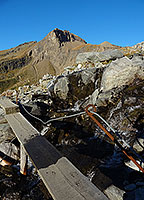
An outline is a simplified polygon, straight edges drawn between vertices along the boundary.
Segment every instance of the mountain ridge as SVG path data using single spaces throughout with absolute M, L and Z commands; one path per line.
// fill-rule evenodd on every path
M 76 35 L 66 30 L 61 30 L 57 28 L 46 35 L 42 40 L 38 42 L 34 41 L 21 44 L 16 47 L 6 50 L 0 51 L 0 90 L 1 92 L 9 88 L 17 87 L 28 83 L 36 83 L 43 75 L 48 73 L 54 75 L 61 74 L 66 66 L 70 66 L 75 64 L 76 58 L 79 53 L 95 51 L 93 52 L 100 52 L 104 51 L 108 49 L 120 49 L 126 53 L 127 55 L 131 54 L 131 47 L 127 48 L 128 47 L 121 47 L 110 43 L 106 41 L 102 43 L 97 45 L 89 44 L 83 39 Z M 132 49 L 134 52 L 137 47 L 136 45 Z M 143 49 L 142 48 L 139 44 L 139 49 Z

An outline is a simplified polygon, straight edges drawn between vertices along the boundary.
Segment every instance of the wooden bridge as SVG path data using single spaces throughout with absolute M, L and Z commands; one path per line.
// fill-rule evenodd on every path
M 41 136 L 39 132 L 29 123 L 19 111 L 19 106 L 13 103 L 7 99 L 0 99 L 0 106 L 4 109 L 5 113 L 5 117 L 12 129 L 20 143 L 22 148 L 30 158 L 37 170 L 39 175 L 50 193 L 54 200 L 108 200 L 108 198 L 94 185 L 65 157 L 62 156 L 58 151 L 46 138 Z

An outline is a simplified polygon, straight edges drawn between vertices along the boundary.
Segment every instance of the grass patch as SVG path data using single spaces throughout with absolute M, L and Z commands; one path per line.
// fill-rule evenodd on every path
M 18 78 L 16 77 L 17 78 L 13 78 L 5 80 L 1 80 L 0 83 L 0 93 L 1 93 L 10 88 L 15 84 L 18 82 Z

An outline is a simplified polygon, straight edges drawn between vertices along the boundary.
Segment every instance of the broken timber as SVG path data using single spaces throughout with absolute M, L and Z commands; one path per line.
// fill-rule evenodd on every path
M 108 200 L 106 196 L 81 173 L 67 158 L 62 156 L 54 146 L 50 143 L 49 143 L 47 139 L 41 136 L 37 130 L 24 118 L 22 114 L 18 112 L 18 106 L 14 104 L 10 101 L 6 99 L 0 101 L 0 106 L 4 109 L 6 114 L 5 117 L 19 141 L 23 148 L 26 152 L 32 161 L 45 185 L 50 193 L 54 200 Z

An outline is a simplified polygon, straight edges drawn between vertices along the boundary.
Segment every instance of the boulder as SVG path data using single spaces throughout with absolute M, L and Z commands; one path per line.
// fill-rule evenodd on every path
M 100 62 L 104 61 L 115 60 L 116 58 L 120 58 L 124 56 L 123 55 L 122 51 L 116 49 L 114 50 L 107 50 L 103 52 L 87 52 L 78 54 L 77 58 L 76 59 L 76 63 L 91 62 L 96 63 L 100 61 Z
M 104 192 L 110 200 L 123 200 L 123 195 L 125 192 L 117 187 L 113 185 L 112 185 L 108 187 Z
M 67 97 L 69 90 L 69 85 L 68 87 L 69 83 L 68 78 L 66 77 L 62 77 L 58 79 L 57 80 L 57 81 L 54 86 L 54 91 L 55 95 L 56 95 L 61 99 L 65 100 Z
M 124 57 L 122 58 L 112 62 L 105 70 L 102 77 L 101 88 L 101 89 L 104 92 L 111 90 L 115 88 L 118 88 L 125 85 L 129 85 L 130 83 L 134 81 L 135 77 L 136 78 L 144 79 L 144 61 L 142 60 L 138 60 L 138 62 L 135 62 L 126 57 Z
M 88 85 L 91 81 L 92 82 L 94 83 L 95 81 L 95 77 L 96 75 L 95 74 L 97 70 L 95 69 L 97 68 L 89 68 L 91 69 L 84 70 L 81 72 L 80 73 L 82 82 L 84 85 Z
M 8 123 L 3 123 L 1 124 L 0 125 L 0 143 L 4 141 L 8 141 L 12 140 L 15 136 L 13 132 Z
M 138 139 L 134 142 L 133 147 L 136 151 L 140 153 L 141 152 L 144 150 L 144 138 L 136 138 Z
M 128 83 L 129 85 L 122 86 L 119 88 L 112 89 L 108 91 L 100 93 L 97 98 L 96 103 L 96 104 L 99 108 L 101 113 L 107 121 L 114 129 L 119 131 L 120 134 L 122 134 L 123 138 L 132 145 L 135 139 L 135 136 L 139 136 L 141 133 L 143 129 L 143 117 L 144 109 L 143 105 L 144 91 L 144 81 L 140 79 L 136 78 L 132 83 Z
M 140 171 L 138 167 L 130 160 L 126 161 L 125 160 L 125 165 L 129 167 L 129 169 L 131 169 L 135 171 Z M 136 160 L 139 165 L 141 165 L 142 168 L 144 168 L 144 163 L 141 164 L 139 160 Z M 141 177 L 142 179 L 142 176 Z
M 20 159 L 19 158 L 19 148 L 17 147 L 12 143 L 7 142 L 3 142 L 1 143 L 0 144 L 0 152 L 3 152 L 5 155 L 10 157 L 16 160 Z

